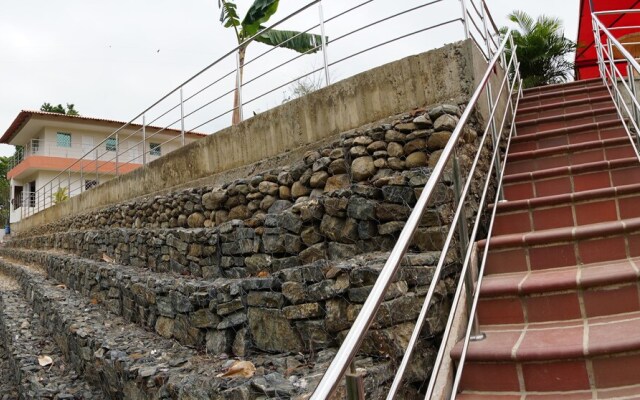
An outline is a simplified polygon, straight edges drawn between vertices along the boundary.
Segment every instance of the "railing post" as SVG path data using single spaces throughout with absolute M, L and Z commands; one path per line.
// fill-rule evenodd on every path
M 97 185 L 99 181 L 99 172 L 98 168 L 99 156 L 98 150 L 96 147 L 95 167 L 96 183 Z
M 608 56 L 610 64 L 611 82 L 612 87 L 611 88 L 615 95 L 613 100 L 617 108 L 620 109 L 620 100 L 618 94 L 617 88 L 614 88 L 614 86 L 617 86 L 616 70 L 615 59 L 613 52 L 612 44 L 610 39 L 611 38 L 607 37 L 607 48 Z
M 143 154 L 143 165 L 146 165 L 146 153 L 147 155 L 146 148 L 146 114 L 142 114 L 142 128 L 143 142 L 142 140 L 143 146 L 143 150 L 142 148 Z
M 116 151 L 115 160 L 115 175 L 118 176 L 119 172 L 119 134 L 120 133 L 116 132 L 115 141 L 116 139 L 115 147 Z
M 238 110 L 237 110 L 240 122 L 243 121 L 243 111 L 242 88 L 242 79 L 240 71 L 241 71 L 240 51 L 238 51 L 236 55 L 236 84 L 238 100 Z
M 184 115 L 184 110 L 183 91 L 183 87 L 180 87 L 180 102 L 181 122 L 181 144 L 182 148 L 185 144 L 185 140 Z M 144 114 L 143 117 L 144 119 Z
M 350 371 L 345 374 L 346 386 L 346 400 L 365 400 L 364 379 L 362 374 L 358 374 L 355 367 L 353 361 L 350 366 Z
M 462 14 L 462 20 L 464 28 L 465 38 L 465 39 L 469 39 L 470 38 L 469 27 L 467 11 L 466 3 L 464 2 L 467 0 L 460 0 L 461 4 Z
M 476 323 L 477 319 L 475 315 L 470 315 L 473 304 L 473 294 L 475 282 L 475 278 L 471 269 L 468 269 L 464 278 L 465 282 L 467 315 L 469 315 L 469 320 L 473 325 L 471 335 L 471 340 L 481 340 L 485 338 L 484 334 L 480 332 L 478 324 Z M 458 222 L 458 235 L 460 255 L 460 259 L 465 259 L 469 244 L 469 235 L 467 223 L 466 210 L 464 204 L 460 210 L 460 216 Z M 457 151 L 454 149 L 452 157 L 453 167 L 454 192 L 455 206 L 457 207 L 463 199 L 461 198 L 462 190 L 462 183 L 463 179 L 459 165 Z
M 330 79 L 328 58 L 326 38 L 324 20 L 322 1 L 318 3 L 320 25 L 321 35 L 321 43 L 323 55 L 324 70 L 325 78 L 325 86 L 330 86 Z
M 630 105 L 633 110 L 633 117 L 636 125 L 640 124 L 640 112 L 637 107 L 634 99 L 637 99 L 637 89 L 635 83 L 635 71 L 630 62 L 627 62 L 627 71 L 629 84 L 631 92 L 630 94 L 632 97 L 630 100 Z M 640 149 L 640 132 L 635 132 L 638 147 Z
M 495 118 L 495 112 L 488 123 L 490 124 L 494 148 L 499 145 L 500 136 L 497 131 L 496 127 Z M 492 91 L 492 87 L 490 81 L 487 84 L 487 91 L 488 111 L 490 115 L 494 108 L 494 103 Z M 496 178 L 499 178 L 501 167 L 500 155 L 498 152 L 498 155 L 495 159 L 495 168 Z M 504 199 L 504 193 L 501 189 L 499 196 L 499 200 Z

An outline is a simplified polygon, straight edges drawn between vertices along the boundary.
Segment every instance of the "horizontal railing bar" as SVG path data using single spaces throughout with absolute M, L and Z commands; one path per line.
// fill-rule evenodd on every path
M 201 110 L 207 107 L 212 104 L 228 95 L 233 93 L 236 89 L 234 88 L 232 89 L 227 91 L 221 95 L 208 102 L 188 113 L 184 115 L 184 119 L 186 119 Z M 194 130 L 198 128 L 194 128 L 193 130 Z
M 615 14 L 636 13 L 640 13 L 640 9 L 623 9 L 621 10 L 606 10 L 594 12 L 591 13 L 597 15 L 610 15 Z
M 243 103 L 243 106 L 251 103 L 265 96 L 291 84 L 317 72 L 321 71 L 324 67 L 319 67 L 309 72 L 291 80 L 274 88 L 267 91 Z
M 366 25 L 361 26 L 361 27 L 342 35 L 330 40 L 328 43 L 334 43 L 344 38 L 380 23 L 385 22 L 394 18 L 416 10 L 422 8 L 435 4 L 436 4 L 441 2 L 445 0 L 435 0 L 412 8 L 395 14 L 378 20 Z
M 456 18 L 440 23 L 409 33 L 405 34 L 378 44 L 370 47 L 348 56 L 344 57 L 329 64 L 329 66 L 333 66 L 339 63 L 369 51 L 408 37 L 440 27 L 462 20 L 461 18 Z
M 303 53 L 300 53 L 292 58 L 280 64 L 249 80 L 243 83 L 242 88 L 262 77 L 278 69 L 283 66 L 288 64 L 308 54 L 313 53 L 317 50 L 321 48 L 321 45 L 319 45 Z
M 206 121 L 205 122 L 198 125 L 193 128 L 194 130 L 199 128 L 212 122 L 223 116 L 232 112 L 239 107 L 234 107 Z
M 467 15 L 469 18 L 474 27 L 480 35 L 484 42 L 485 40 L 486 42 L 486 37 L 482 29 L 479 28 L 475 21 L 470 14 L 468 10 L 467 12 Z M 470 33 L 471 35 L 471 32 Z

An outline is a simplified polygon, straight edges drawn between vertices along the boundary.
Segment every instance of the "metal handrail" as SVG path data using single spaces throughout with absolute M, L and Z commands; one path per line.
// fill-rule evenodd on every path
M 612 15 L 631 12 L 640 12 L 640 10 L 612 10 L 610 11 L 592 13 L 592 20 L 598 64 L 601 78 L 614 102 L 616 111 L 622 122 L 626 132 L 631 142 L 637 157 L 640 161 L 640 104 L 638 100 L 636 85 L 636 73 L 640 74 L 640 64 L 619 41 L 600 19 L 598 15 Z M 621 63 L 626 64 L 627 80 L 617 67 Z M 622 59 L 616 59 L 613 53 L 614 49 L 621 55 Z M 629 100 L 629 105 L 625 99 Z
M 471 97 L 458 123 L 433 170 L 397 241 L 357 317 L 329 367 L 312 395 L 311 400 L 323 400 L 329 398 L 335 391 L 340 384 L 340 380 L 344 375 L 355 357 L 369 328 L 372 323 L 390 285 L 399 268 L 428 204 L 435 192 L 436 187 L 444 173 L 447 164 L 454 155 L 458 141 L 484 90 L 506 47 L 507 41 L 511 36 L 510 30 L 491 60 L 477 88 Z M 434 292 L 436 278 L 434 278 L 424 303 L 429 304 Z M 387 398 L 392 398 L 399 385 L 400 381 L 397 377 Z M 406 356 L 401 365 L 402 372 L 408 361 Z M 411 343 L 415 344 L 417 335 L 413 334 Z M 427 315 L 423 308 L 420 316 Z

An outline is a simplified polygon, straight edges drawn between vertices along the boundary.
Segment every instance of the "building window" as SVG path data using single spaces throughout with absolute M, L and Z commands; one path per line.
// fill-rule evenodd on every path
M 91 189 L 99 184 L 97 180 L 85 180 L 84 186 L 86 191 L 87 190 Z
M 150 143 L 150 155 L 155 156 L 161 156 L 161 144 L 159 143 Z
M 106 141 L 106 151 L 116 151 L 117 149 L 117 142 L 116 138 L 107 138 Z
M 58 147 L 63 147 L 70 148 L 71 146 L 71 133 L 57 132 L 56 139 L 57 148 Z

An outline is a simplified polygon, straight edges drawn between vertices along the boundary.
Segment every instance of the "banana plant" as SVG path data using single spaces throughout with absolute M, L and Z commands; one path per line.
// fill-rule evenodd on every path
M 240 123 L 240 89 L 242 82 L 246 48 L 253 40 L 270 46 L 286 48 L 304 54 L 317 52 L 321 47 L 322 36 L 318 35 L 288 30 L 267 29 L 263 25 L 276 13 L 280 0 L 255 0 L 241 21 L 237 13 L 237 5 L 231 0 L 218 0 L 218 5 L 221 10 L 220 21 L 225 28 L 233 28 L 239 46 L 238 51 L 238 70 L 237 83 L 234 95 L 234 106 L 232 120 L 233 125 Z M 252 37 L 252 41 L 246 41 Z

